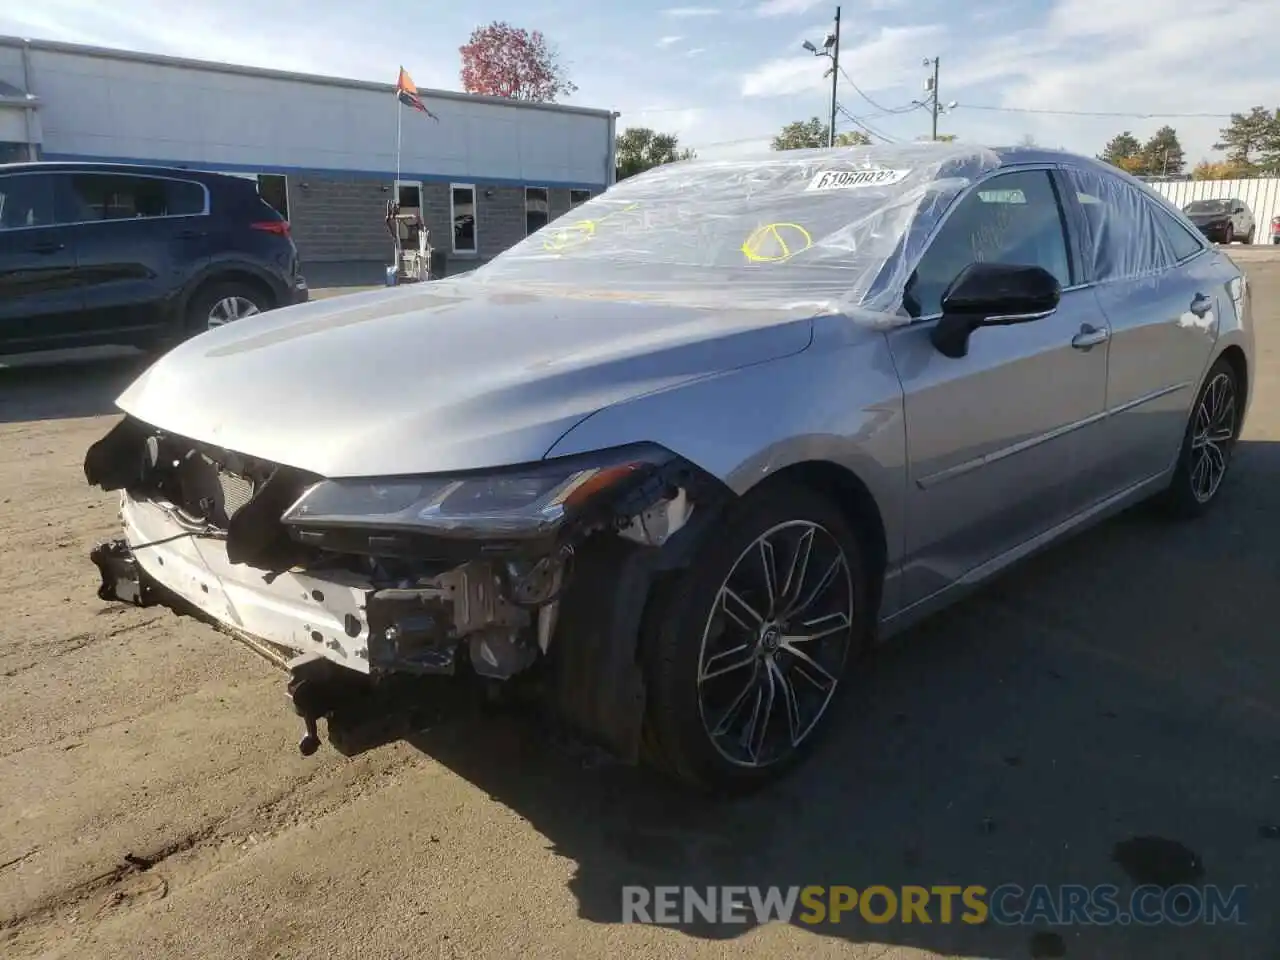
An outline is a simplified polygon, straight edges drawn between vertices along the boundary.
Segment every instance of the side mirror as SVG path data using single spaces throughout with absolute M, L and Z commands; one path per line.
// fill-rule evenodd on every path
M 942 316 L 930 333 L 933 344 L 945 357 L 958 358 L 967 355 L 969 336 L 980 327 L 1025 323 L 1049 316 L 1056 310 L 1061 298 L 1061 284 L 1050 272 L 1038 266 L 975 262 L 964 268 L 948 287 L 941 299 Z

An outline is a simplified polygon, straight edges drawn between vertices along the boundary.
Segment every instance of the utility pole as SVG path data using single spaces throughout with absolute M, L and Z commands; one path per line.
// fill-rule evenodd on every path
M 933 67 L 933 75 L 927 82 L 932 95 L 930 100 L 932 118 L 931 139 L 936 142 L 938 138 L 938 116 L 940 108 L 939 91 L 939 56 L 931 59 L 925 59 L 924 65 Z
M 833 30 L 827 33 L 821 49 L 808 40 L 804 40 L 802 44 L 805 50 L 817 57 L 825 57 L 833 60 L 828 72 L 832 79 L 828 140 L 828 147 L 834 147 L 836 142 L 835 130 L 838 107 L 839 51 L 841 9 L 837 5 Z
M 835 147 L 836 140 L 837 93 L 839 73 L 839 58 L 841 7 L 837 6 L 835 15 L 834 30 L 834 43 L 832 53 L 833 65 L 831 69 L 832 75 L 832 82 L 828 147 Z

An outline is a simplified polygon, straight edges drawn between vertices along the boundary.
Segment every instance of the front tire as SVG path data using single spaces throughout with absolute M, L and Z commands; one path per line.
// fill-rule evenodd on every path
M 829 500 L 805 487 L 779 483 L 746 495 L 699 548 L 687 573 L 656 599 L 657 608 L 647 620 L 643 650 L 647 690 L 644 754 L 655 767 L 702 792 L 739 793 L 773 781 L 803 759 L 813 748 L 828 725 L 846 683 L 846 668 L 868 648 L 875 621 L 864 551 L 843 512 Z
M 1242 424 L 1243 404 L 1242 385 L 1233 364 L 1220 357 L 1210 369 L 1192 408 L 1178 460 L 1170 485 L 1160 498 L 1161 505 L 1176 518 L 1192 518 L 1204 514 L 1217 500 L 1230 466 L 1232 453 Z

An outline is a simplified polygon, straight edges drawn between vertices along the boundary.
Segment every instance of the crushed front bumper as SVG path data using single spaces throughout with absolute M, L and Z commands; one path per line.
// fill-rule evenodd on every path
M 279 650 L 276 660 L 299 654 L 314 655 L 364 674 L 370 673 L 368 606 L 376 587 L 366 578 L 341 570 L 324 570 L 323 578 L 302 572 L 288 571 L 274 575 L 246 565 L 230 563 L 223 540 L 191 534 L 163 505 L 123 496 L 121 506 L 125 538 L 96 548 L 91 555 L 103 579 L 98 593 L 101 599 L 146 605 L 177 598 L 246 640 L 261 652 Z

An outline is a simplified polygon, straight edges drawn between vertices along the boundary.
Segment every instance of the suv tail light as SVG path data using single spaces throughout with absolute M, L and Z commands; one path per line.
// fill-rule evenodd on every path
M 286 237 L 290 237 L 290 225 L 288 221 L 282 220 L 271 220 L 254 222 L 250 224 L 251 229 Z

